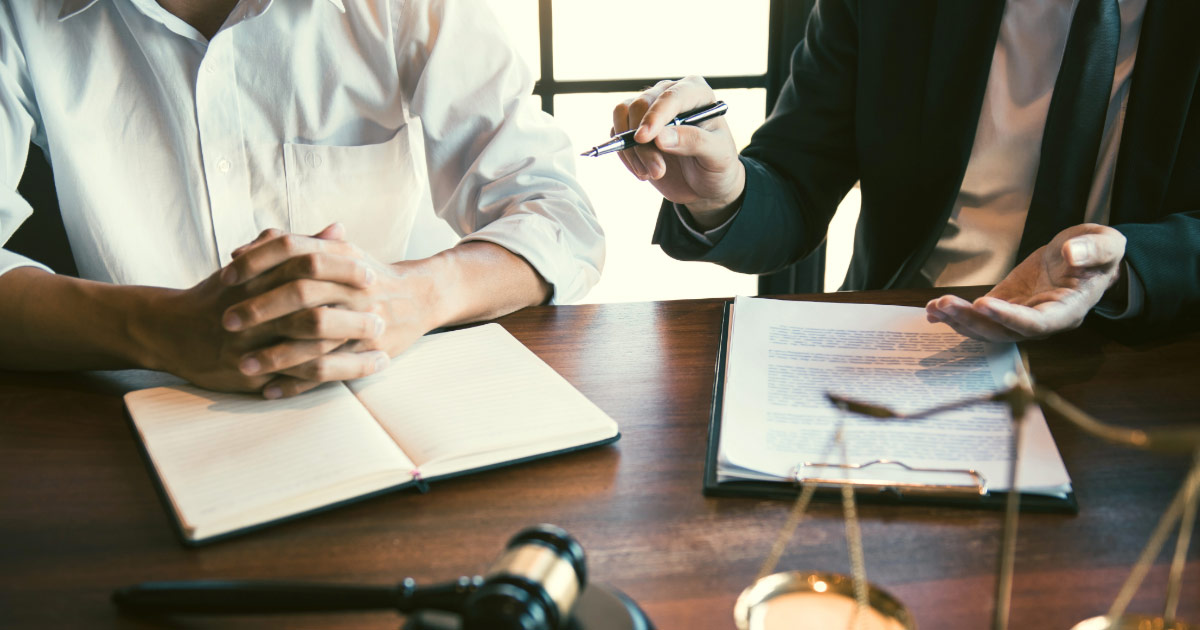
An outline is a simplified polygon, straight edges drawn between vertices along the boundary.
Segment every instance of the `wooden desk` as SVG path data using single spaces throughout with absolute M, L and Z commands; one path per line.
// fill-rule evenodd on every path
M 532 308 L 502 319 L 501 323 L 620 423 L 623 436 L 617 445 L 437 484 L 428 495 L 400 492 L 194 550 L 178 543 L 124 418 L 119 388 L 103 375 L 43 375 L 0 373 L 0 628 L 235 627 L 398 628 L 400 618 L 386 613 L 254 618 L 182 618 L 160 625 L 120 616 L 107 600 L 112 588 L 144 580 L 211 578 L 277 578 L 385 583 L 409 576 L 432 582 L 484 570 L 512 534 L 530 523 L 553 522 L 570 530 L 587 548 L 592 579 L 616 585 L 639 601 L 661 629 L 731 628 L 733 599 L 751 582 L 790 506 L 778 501 L 706 498 L 699 492 L 721 302 L 705 300 L 615 305 Z M 1081 508 L 1079 515 L 1028 514 L 1021 517 L 1011 629 L 1063 629 L 1105 611 L 1181 478 L 1188 461 L 1111 448 L 1052 418 L 1050 423 L 1074 481 Z M 954 508 L 861 506 L 868 576 L 907 602 L 922 630 L 987 628 L 1001 519 L 999 512 Z M 1200 422 L 1200 333 L 1160 345 L 1127 346 L 1087 328 L 1029 346 L 1035 377 L 1087 411 L 1120 424 Z M 849 571 L 838 504 L 814 505 L 779 567 Z M 1190 552 L 1181 615 L 1200 623 L 1200 541 Z M 930 291 L 833 294 L 818 299 L 922 305 Z M 1161 606 L 1166 560 L 1161 558 L 1135 602 L 1134 610 L 1152 611 Z

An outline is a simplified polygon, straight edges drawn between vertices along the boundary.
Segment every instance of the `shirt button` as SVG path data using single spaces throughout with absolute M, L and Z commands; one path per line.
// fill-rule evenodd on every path
M 217 163 L 217 169 L 222 173 L 228 173 L 231 167 L 231 163 L 226 159 L 220 159 Z
M 211 62 L 205 64 L 204 69 L 208 74 L 212 74 L 216 72 L 216 64 Z
M 309 167 L 315 169 L 320 167 L 322 163 L 322 160 L 320 156 L 314 152 L 308 152 L 305 156 L 305 161 Z

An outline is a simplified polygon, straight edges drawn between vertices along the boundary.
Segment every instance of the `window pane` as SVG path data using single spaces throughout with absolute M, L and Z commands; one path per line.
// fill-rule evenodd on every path
M 735 3 L 715 0 L 608 0 L 604 2 L 586 2 L 567 0 L 553 2 L 554 34 L 554 75 L 560 80 L 671 77 L 698 74 L 707 76 L 760 75 L 766 73 L 769 0 L 741 0 Z
M 510 42 L 530 69 L 535 79 L 540 78 L 538 15 L 538 0 L 488 0 L 489 7 L 506 34 Z
M 584 298 L 583 303 L 656 300 L 757 294 L 757 277 L 732 272 L 712 264 L 672 260 L 650 241 L 662 197 L 647 183 L 638 181 L 627 172 L 615 154 L 596 158 L 576 158 L 579 179 L 592 200 L 607 237 L 607 259 L 600 283 Z M 610 126 L 613 105 L 635 94 L 580 94 L 556 96 L 555 101 L 556 117 L 568 132 L 575 147 L 582 151 L 606 140 Z M 765 90 L 719 90 L 718 97 L 730 104 L 728 120 L 737 142 L 744 147 L 750 134 L 764 119 Z

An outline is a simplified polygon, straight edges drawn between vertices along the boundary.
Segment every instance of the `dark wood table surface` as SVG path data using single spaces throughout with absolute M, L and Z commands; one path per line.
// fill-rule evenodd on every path
M 0 628 L 235 627 L 396 628 L 403 622 L 394 614 L 374 613 L 246 618 L 180 617 L 152 622 L 121 615 L 108 601 L 113 588 L 146 580 L 242 578 L 388 583 L 410 576 L 427 583 L 485 570 L 511 535 L 530 523 L 549 522 L 563 526 L 585 545 L 592 580 L 617 586 L 639 602 L 660 629 L 732 628 L 732 602 L 754 577 L 791 505 L 780 501 L 702 496 L 701 481 L 721 300 L 530 308 L 498 321 L 620 423 L 623 438 L 615 445 L 435 484 L 429 494 L 394 493 L 200 548 L 179 544 L 123 414 L 121 374 L 36 374 L 0 372 Z M 1188 467 L 1188 458 L 1150 454 L 1108 446 L 1051 417 L 1049 422 L 1072 476 L 1080 506 L 1078 515 L 1028 513 L 1021 516 L 1011 629 L 1064 629 L 1106 610 Z M 986 629 L 990 615 L 1001 513 L 982 509 L 884 505 L 861 505 L 868 577 L 906 602 L 921 629 Z M 1132 425 L 1200 423 L 1200 332 L 1151 343 L 1121 343 L 1087 326 L 1053 339 L 1027 344 L 1035 378 L 1086 410 L 1111 422 Z M 778 568 L 849 572 L 839 505 L 820 502 L 794 537 Z M 813 299 L 921 305 L 934 294 L 928 290 L 816 295 Z M 1185 575 L 1181 615 L 1200 623 L 1200 544 L 1193 544 Z M 1148 612 L 1160 609 L 1166 578 L 1166 554 L 1157 561 L 1131 609 Z

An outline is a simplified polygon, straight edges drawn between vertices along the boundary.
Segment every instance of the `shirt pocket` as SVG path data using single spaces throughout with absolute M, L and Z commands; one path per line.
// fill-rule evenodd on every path
M 285 143 L 283 148 L 290 232 L 301 234 L 313 234 L 335 222 L 343 223 L 348 240 L 384 264 L 404 260 L 415 215 L 429 202 L 425 162 L 415 149 L 421 147 L 419 122 L 414 120 L 397 131 L 393 137 L 383 143 L 355 146 L 338 146 Z

